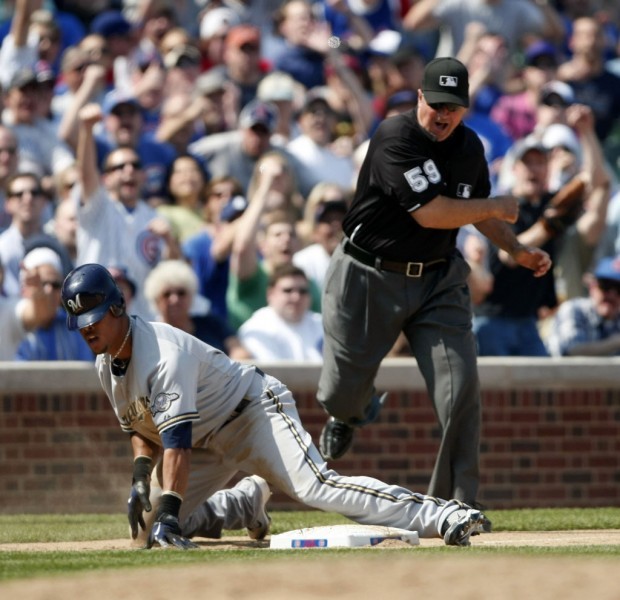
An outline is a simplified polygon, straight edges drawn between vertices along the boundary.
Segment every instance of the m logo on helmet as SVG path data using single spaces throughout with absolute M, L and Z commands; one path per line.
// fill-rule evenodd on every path
M 80 297 L 79 293 L 75 295 L 75 299 L 67 299 L 67 305 L 69 309 L 70 309 L 72 313 L 77 314 L 84 309 Z
M 446 75 L 442 75 L 444 76 L 440 76 L 439 81 L 440 86 L 449 87 L 458 87 L 458 77 L 454 76 Z

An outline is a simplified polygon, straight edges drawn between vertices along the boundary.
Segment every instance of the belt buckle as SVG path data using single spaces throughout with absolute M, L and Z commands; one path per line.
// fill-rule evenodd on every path
M 407 277 L 418 278 L 422 276 L 423 271 L 424 263 L 418 262 L 408 262 L 406 269 L 406 273 L 405 273 Z

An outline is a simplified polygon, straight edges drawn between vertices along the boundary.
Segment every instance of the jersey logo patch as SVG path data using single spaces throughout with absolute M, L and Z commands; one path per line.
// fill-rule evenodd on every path
M 180 398 L 179 394 L 175 393 L 169 393 L 161 392 L 152 400 L 150 408 L 153 417 L 159 413 L 165 413 L 171 406 L 172 402 L 176 401 Z
M 468 184 L 460 183 L 457 187 L 457 197 L 464 198 L 471 198 L 472 194 L 472 186 Z

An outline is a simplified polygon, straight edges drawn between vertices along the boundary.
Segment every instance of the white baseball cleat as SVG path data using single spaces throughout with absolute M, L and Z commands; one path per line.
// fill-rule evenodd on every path
M 483 513 L 475 509 L 459 509 L 450 515 L 446 520 L 443 538 L 446 545 L 463 546 L 470 546 L 469 536 L 479 534 L 484 530 L 485 522 L 489 522 L 483 514 Z

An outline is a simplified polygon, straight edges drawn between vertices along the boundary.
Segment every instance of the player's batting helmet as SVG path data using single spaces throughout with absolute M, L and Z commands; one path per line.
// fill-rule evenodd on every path
M 67 326 L 69 330 L 81 329 L 97 322 L 102 319 L 107 311 L 111 310 L 115 316 L 121 315 L 125 308 L 125 301 L 122 293 L 111 275 L 106 268 L 98 264 L 84 264 L 72 270 L 64 280 L 62 288 L 62 302 L 67 314 Z

